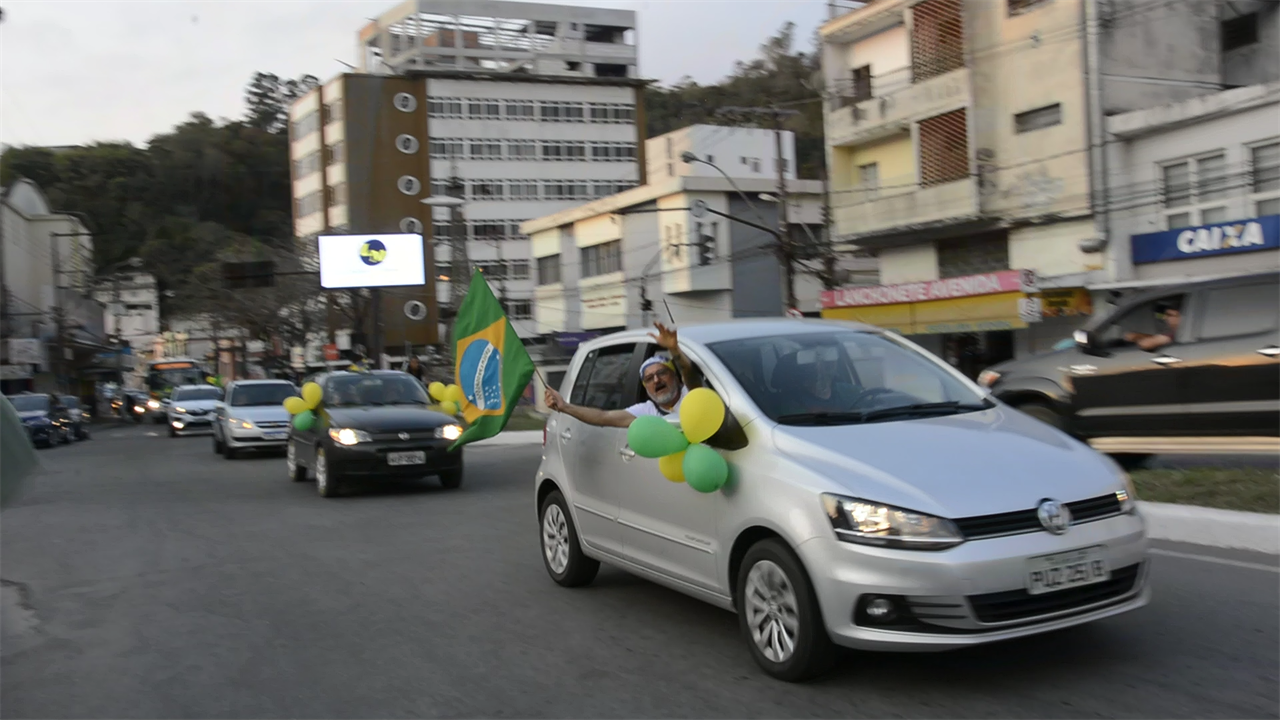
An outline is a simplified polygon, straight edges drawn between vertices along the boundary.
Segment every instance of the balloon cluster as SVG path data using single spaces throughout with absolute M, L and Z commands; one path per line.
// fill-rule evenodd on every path
M 689 392 L 680 404 L 681 430 L 657 416 L 640 416 L 629 426 L 627 436 L 628 444 L 637 454 L 647 458 L 656 458 L 662 475 L 674 483 L 684 482 L 700 493 L 711 493 L 721 488 L 727 482 L 729 471 L 728 464 L 718 452 L 702 443 L 716 433 L 723 424 L 726 412 L 723 402 L 715 392 L 706 388 L 698 388 Z
M 299 431 L 305 431 L 311 428 L 315 420 L 314 411 L 323 398 L 323 390 L 319 384 L 312 382 L 308 382 L 301 387 L 301 397 L 293 396 L 283 400 L 283 406 L 292 416 L 292 423 L 294 428 Z
M 428 390 L 431 397 L 439 403 L 442 412 L 451 416 L 456 416 L 466 401 L 464 394 L 459 385 L 453 384 L 446 385 L 438 381 L 430 383 Z

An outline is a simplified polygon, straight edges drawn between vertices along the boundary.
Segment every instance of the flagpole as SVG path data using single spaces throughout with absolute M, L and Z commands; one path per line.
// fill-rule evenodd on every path
M 550 386 L 535 363 L 532 365 L 535 373 L 545 388 L 549 388 Z M 484 273 L 478 269 L 472 271 L 480 276 L 492 294 L 493 289 Z M 502 305 L 502 299 L 498 302 L 502 308 L 503 314 L 509 324 L 511 323 L 510 319 L 507 315 L 507 308 Z

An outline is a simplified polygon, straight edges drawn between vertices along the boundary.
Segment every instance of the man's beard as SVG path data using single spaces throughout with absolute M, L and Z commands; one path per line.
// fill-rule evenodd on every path
M 679 388 L 674 386 L 667 388 L 659 394 L 657 393 L 650 393 L 650 399 L 656 404 L 660 406 L 668 406 L 673 405 L 678 396 Z

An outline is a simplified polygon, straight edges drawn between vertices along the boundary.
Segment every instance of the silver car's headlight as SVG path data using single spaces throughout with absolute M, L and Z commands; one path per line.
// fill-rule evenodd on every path
M 1122 478 L 1124 486 L 1123 489 L 1116 491 L 1116 496 L 1120 503 L 1121 512 L 1128 514 L 1133 513 L 1136 509 L 1136 504 L 1138 497 L 1136 492 L 1136 488 L 1129 474 L 1124 472 Z
M 855 498 L 823 493 L 821 499 L 836 536 L 842 541 L 877 546 L 921 550 L 941 550 L 961 544 L 965 540 L 953 522 L 947 519 Z
M 329 435 L 332 440 L 340 445 L 349 446 L 357 444 L 361 442 L 371 442 L 372 438 L 367 432 L 360 430 L 349 428 L 330 428 Z
M 233 418 L 228 421 L 232 428 L 241 429 L 254 429 L 254 425 L 251 421 Z
M 460 425 L 454 424 L 449 424 L 443 426 L 437 427 L 434 432 L 436 438 L 441 438 L 449 440 L 456 440 L 462 435 L 463 429 Z
M 188 411 L 184 408 L 179 406 L 174 408 L 174 412 L 181 414 L 186 414 L 187 412 Z

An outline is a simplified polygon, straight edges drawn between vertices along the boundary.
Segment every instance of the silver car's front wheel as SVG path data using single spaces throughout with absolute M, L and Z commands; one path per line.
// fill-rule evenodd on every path
M 735 601 L 741 629 L 758 664 L 774 678 L 794 682 L 809 679 L 827 671 L 835 657 L 835 648 L 828 633 L 813 587 L 802 563 L 790 546 L 779 537 L 758 541 L 748 549 L 737 567 Z
M 540 535 L 544 561 L 547 571 L 554 581 L 563 586 L 574 587 L 585 585 L 595 577 L 599 569 L 599 562 L 585 555 L 579 543 L 579 538 L 565 499 L 559 490 L 553 490 L 544 497 L 540 507 L 541 527 Z
M 786 575 L 778 565 L 768 560 L 763 560 L 752 566 L 747 578 L 745 603 L 748 623 L 756 646 L 763 655 L 774 663 L 784 663 L 794 654 L 799 628 L 797 599 L 795 591 Z

